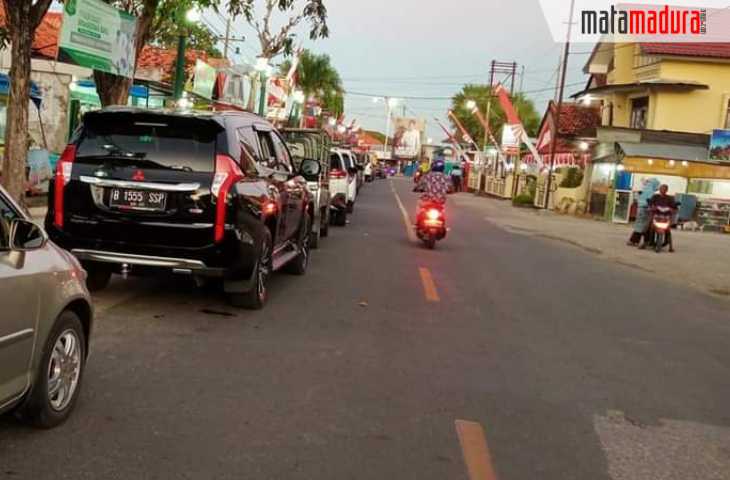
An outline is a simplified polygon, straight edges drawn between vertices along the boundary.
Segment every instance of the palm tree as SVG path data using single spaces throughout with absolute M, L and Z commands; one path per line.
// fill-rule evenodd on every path
M 329 55 L 323 54 L 316 54 L 304 49 L 301 56 L 297 71 L 297 83 L 304 92 L 307 98 L 315 97 L 322 102 L 322 107 L 331 111 L 334 117 L 340 117 L 344 111 L 344 91 L 340 75 L 332 65 Z M 291 61 L 287 60 L 281 66 L 284 76 L 291 68 Z

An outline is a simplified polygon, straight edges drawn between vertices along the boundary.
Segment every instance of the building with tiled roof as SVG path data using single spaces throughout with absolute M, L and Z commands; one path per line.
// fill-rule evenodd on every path
M 712 42 L 681 43 L 659 42 L 610 43 L 598 42 L 583 70 L 591 76 L 586 89 L 575 96 L 602 104 L 602 124 L 608 126 L 705 133 L 715 128 L 730 128 L 730 61 L 730 43 Z M 686 112 L 698 112 L 690 116 Z
M 643 180 L 652 178 L 670 186 L 670 192 L 695 195 L 699 205 L 705 197 L 730 202 L 730 163 L 710 158 L 710 134 L 717 129 L 730 129 L 730 43 L 715 42 L 667 43 L 638 41 L 629 43 L 597 43 L 584 69 L 590 79 L 584 91 L 574 96 L 581 101 L 601 108 L 601 121 L 596 134 L 597 144 L 591 151 L 592 170 L 589 195 L 591 212 L 619 221 L 628 221 L 631 216 L 631 191 L 639 190 Z M 696 187 L 700 182 L 703 186 L 700 192 Z
M 588 149 L 595 143 L 596 129 L 601 121 L 600 110 L 597 106 L 586 105 L 578 103 L 563 103 L 558 127 L 555 165 L 561 166 L 576 166 L 585 164 L 589 159 Z M 541 156 L 544 163 L 549 163 L 554 139 L 556 138 L 555 129 L 555 120 L 557 108 L 555 102 L 551 101 L 543 117 L 539 130 L 536 147 Z M 538 161 L 529 153 L 524 159 L 529 165 Z
M 34 56 L 49 59 L 55 59 L 56 57 L 58 38 L 62 23 L 62 13 L 50 12 L 45 15 L 36 31 L 32 45 L 32 52 Z M 5 17 L 4 2 L 0 2 L 0 25 L 5 26 Z

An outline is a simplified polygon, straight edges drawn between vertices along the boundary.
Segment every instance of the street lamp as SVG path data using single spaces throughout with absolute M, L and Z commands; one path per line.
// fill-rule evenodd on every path
M 178 29 L 178 43 L 173 96 L 174 101 L 177 102 L 181 99 L 182 95 L 184 82 L 186 38 L 187 34 L 185 27 L 187 23 L 195 23 L 201 20 L 201 13 L 199 9 L 195 8 L 190 8 L 185 14 L 184 20 L 182 19 L 181 24 Z
M 187 22 L 192 23 L 199 22 L 202 16 L 200 9 L 196 8 L 190 8 L 186 13 L 186 18 Z
M 270 71 L 269 59 L 266 57 L 258 57 L 256 62 L 255 69 L 259 72 L 260 80 L 260 92 L 259 115 L 263 117 L 265 114 L 266 87 L 267 75 Z
M 467 100 L 465 104 L 466 107 L 468 111 L 473 112 L 477 106 L 477 105 L 476 101 L 472 100 Z
M 337 122 L 337 121 L 334 117 L 330 117 L 328 121 L 329 126 L 333 127 L 336 126 Z
M 589 144 L 586 142 L 584 141 L 579 144 L 579 146 L 580 150 L 585 151 L 587 151 L 589 148 Z

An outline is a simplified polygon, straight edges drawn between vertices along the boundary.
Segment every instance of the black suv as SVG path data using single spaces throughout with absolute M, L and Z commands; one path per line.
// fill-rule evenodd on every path
M 294 169 L 290 153 L 277 130 L 259 116 L 235 112 L 186 112 L 114 107 L 88 113 L 59 160 L 49 194 L 49 208 L 45 224 L 52 240 L 78 257 L 89 273 L 88 284 L 93 291 L 105 287 L 112 273 L 132 274 L 160 270 L 191 275 L 199 282 L 211 277 L 223 279 L 225 291 L 234 305 L 257 309 L 266 303 L 268 281 L 271 273 L 285 266 L 295 274 L 304 274 L 308 264 L 311 196 L 302 177 Z M 322 167 L 315 161 L 304 161 L 300 167 L 309 173 Z

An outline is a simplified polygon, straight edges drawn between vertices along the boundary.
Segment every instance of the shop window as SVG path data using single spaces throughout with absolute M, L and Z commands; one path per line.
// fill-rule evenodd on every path
M 725 120 L 724 129 L 730 129 L 730 100 L 727 101 L 725 116 Z
M 636 129 L 643 129 L 647 128 L 647 124 L 649 103 L 649 97 L 642 97 L 631 100 L 631 122 L 630 127 Z
M 693 179 L 689 181 L 687 191 L 692 194 L 696 194 L 711 195 L 713 192 L 713 181 L 707 180 L 699 180 Z

